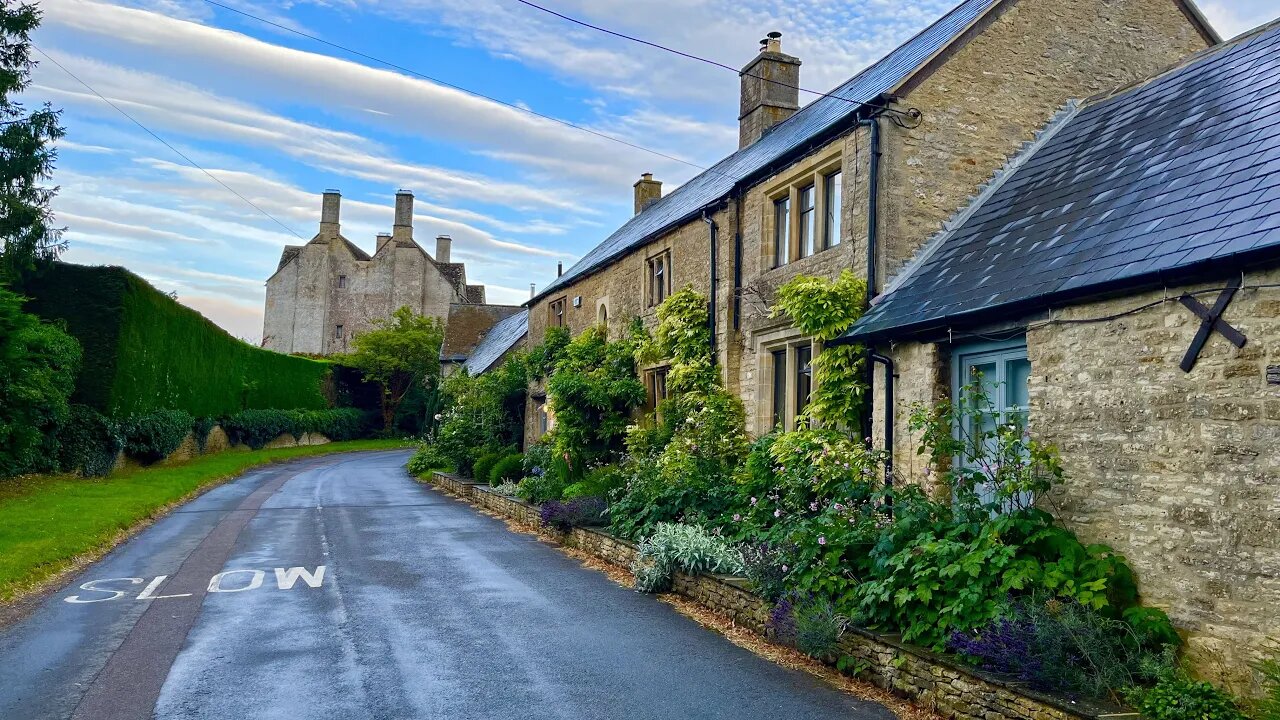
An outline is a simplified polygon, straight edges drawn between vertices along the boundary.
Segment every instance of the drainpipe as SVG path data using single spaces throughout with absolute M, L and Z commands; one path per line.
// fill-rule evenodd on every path
M 710 342 L 713 362 L 718 362 L 716 330 L 717 331 L 718 255 L 718 226 L 708 211 L 704 211 L 702 218 L 709 228 L 710 286 L 709 301 L 709 320 Z
M 884 365 L 886 374 L 884 413 L 885 436 L 884 440 L 886 453 L 884 482 L 886 489 L 891 489 L 893 484 L 894 412 L 894 389 L 896 374 L 893 360 L 888 356 L 872 351 L 869 355 L 870 361 Z M 892 503 L 891 498 L 888 502 L 890 508 Z
M 736 332 L 740 327 L 742 275 L 742 266 L 743 256 L 741 222 L 742 208 L 741 191 L 735 199 L 734 208 L 735 229 L 734 240 L 733 296 L 733 328 Z
M 878 246 L 878 211 L 879 167 L 882 154 L 880 138 L 880 123 L 877 115 L 873 115 L 858 122 L 859 127 L 867 125 L 870 129 L 870 157 L 868 199 L 868 219 L 866 265 L 866 293 L 868 305 L 876 295 L 876 261 Z M 869 440 L 872 435 L 872 404 L 870 400 L 874 386 L 874 376 L 873 363 L 875 359 L 872 349 L 868 346 L 865 379 L 868 400 L 862 418 L 862 436 Z

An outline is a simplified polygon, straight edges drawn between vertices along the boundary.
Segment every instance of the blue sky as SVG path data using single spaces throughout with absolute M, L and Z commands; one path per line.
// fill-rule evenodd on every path
M 54 207 L 72 245 L 65 260 L 125 265 L 242 338 L 260 338 L 263 288 L 285 244 L 299 244 L 315 234 L 323 188 L 343 191 L 343 234 L 371 252 L 376 233 L 390 231 L 392 195 L 400 187 L 416 192 L 415 236 L 431 252 L 437 233 L 454 237 L 454 259 L 467 261 L 469 281 L 486 283 L 490 302 L 518 302 L 553 277 L 557 260 L 569 265 L 631 215 L 631 186 L 641 172 L 653 172 L 669 189 L 691 177 L 695 169 L 392 70 L 197 0 L 141 0 L 121 4 L 86 0 L 40 0 L 46 19 L 34 37 L 38 47 L 226 183 L 280 220 L 288 230 L 272 222 L 140 130 L 49 62 L 40 63 L 26 101 L 50 101 L 63 108 L 66 130 L 54 181 L 62 187 Z M 705 166 L 737 148 L 737 78 L 731 73 L 566 24 L 512 0 L 305 0 L 299 1 L 219 0 L 226 4 L 437 78 Z M 555 10 L 739 67 L 753 55 L 764 32 L 780 29 L 786 51 L 803 58 L 802 85 L 828 90 L 951 8 L 952 0 L 898 0 L 762 2 L 755 0 L 545 0 Z M 1280 0 L 1222 0 L 1200 6 L 1226 37 L 1280 15 Z

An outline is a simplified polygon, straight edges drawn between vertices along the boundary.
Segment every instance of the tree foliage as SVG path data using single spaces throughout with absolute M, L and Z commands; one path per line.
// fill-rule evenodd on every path
M 346 363 L 360 370 L 368 380 L 379 383 L 383 393 L 382 414 L 384 430 L 391 430 L 399 404 L 417 384 L 431 389 L 438 383 L 440 374 L 439 354 L 443 337 L 443 326 L 439 319 L 416 314 L 406 306 L 402 306 L 388 318 L 374 321 L 374 329 L 357 335 L 353 340 L 355 351 L 345 358 Z
M 49 204 L 58 188 L 41 185 L 51 176 L 57 151 L 50 144 L 63 136 L 64 131 L 59 122 L 59 113 L 47 103 L 31 111 L 12 97 L 29 87 L 33 62 L 30 57 L 30 33 L 39 25 L 41 14 L 36 5 L 0 0 L 0 281 L 15 283 L 39 263 L 51 260 L 64 248 L 60 230 L 54 227 Z
M 0 287 L 0 477 L 27 472 L 50 469 L 58 456 L 54 433 L 70 416 L 69 397 L 74 388 L 75 377 L 81 360 L 81 351 L 77 342 L 59 328 L 22 311 L 22 297 Z

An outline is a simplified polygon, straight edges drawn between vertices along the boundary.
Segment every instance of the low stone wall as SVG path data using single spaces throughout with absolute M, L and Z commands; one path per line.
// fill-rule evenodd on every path
M 206 438 L 202 451 L 193 433 L 188 433 L 178 448 L 163 459 L 153 464 L 161 466 L 177 464 L 198 457 L 234 449 L 249 450 L 248 446 L 241 444 L 232 445 L 225 431 L 220 426 L 214 425 Z M 304 433 L 299 437 L 286 433 L 270 441 L 263 447 L 267 449 L 326 444 L 330 442 L 329 438 L 319 433 Z M 142 467 L 142 464 L 126 456 L 122 450 L 117 456 L 113 472 L 131 468 Z
M 851 627 L 840 641 L 840 653 L 856 659 L 858 677 L 915 701 L 944 717 L 959 720 L 1092 720 L 1102 717 L 1138 717 L 1136 713 L 1118 713 L 1115 708 L 1088 707 L 1044 696 L 997 677 L 979 673 L 948 658 L 900 642 L 896 637 Z M 768 602 L 751 592 L 744 578 L 717 575 L 676 573 L 672 590 L 745 627 L 764 635 L 771 607 Z M 534 527 L 539 523 L 538 506 L 494 493 L 489 487 L 439 472 L 432 474 L 434 487 L 497 514 Z M 562 537 L 562 543 L 619 566 L 629 567 L 637 555 L 636 545 L 596 528 L 576 528 Z

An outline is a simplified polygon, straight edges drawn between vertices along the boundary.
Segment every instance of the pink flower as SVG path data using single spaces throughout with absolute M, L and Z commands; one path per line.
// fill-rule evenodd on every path
M 741 515 L 736 513 L 733 515 L 733 519 L 736 523 L 741 521 Z
M 785 573 L 785 572 L 789 572 L 789 567 L 785 564 L 781 566 L 781 570 Z
M 825 546 L 827 541 L 826 540 L 825 536 L 819 536 L 818 540 L 818 544 L 822 546 Z
M 815 512 L 818 510 L 818 506 L 817 502 L 811 502 L 809 506 L 809 508 L 811 512 Z
M 757 505 L 758 500 L 756 500 L 758 499 L 754 496 L 750 498 L 750 504 L 753 506 Z
M 774 513 L 773 514 L 775 518 L 776 518 L 780 517 L 782 513 L 780 509 L 775 509 Z
M 840 503 L 835 503 L 834 505 L 834 509 L 839 512 L 844 510 L 846 508 Z

